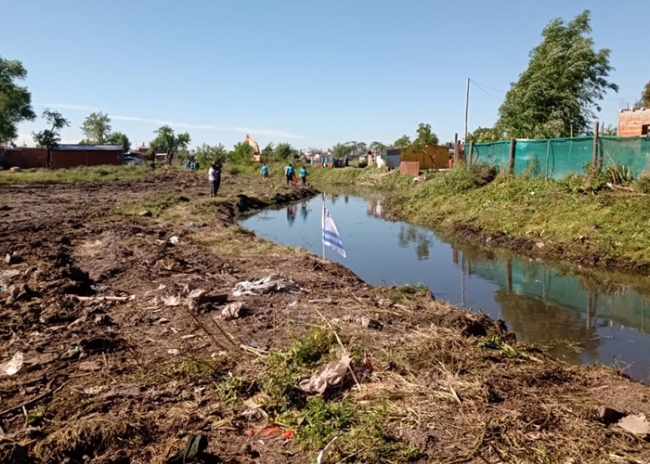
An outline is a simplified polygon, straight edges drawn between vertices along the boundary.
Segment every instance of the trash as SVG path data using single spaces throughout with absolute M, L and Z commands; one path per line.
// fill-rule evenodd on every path
M 147 210 L 144 210 L 139 213 L 139 216 L 144 217 L 151 217 L 152 215 L 151 211 Z
M 350 366 L 351 358 L 346 350 L 342 350 L 339 355 L 339 359 L 326 365 L 323 371 L 318 375 L 305 380 L 301 381 L 299 385 L 299 389 L 309 394 L 323 394 L 328 387 L 340 384 L 342 383 Z
M 231 320 L 239 318 L 244 307 L 243 302 L 235 302 L 227 305 L 222 311 L 222 318 L 225 320 Z
M 179 237 L 177 236 L 172 236 L 169 240 L 169 242 L 173 245 L 179 244 L 178 243 L 179 241 Z
M 188 225 L 188 227 L 193 228 L 197 227 L 196 226 L 196 223 L 192 222 L 191 221 Z
M 61 359 L 64 360 L 72 360 L 78 358 L 80 355 L 81 351 L 79 347 L 73 347 L 64 354 Z
M 180 351 L 177 349 L 168 349 L 167 352 L 169 354 L 175 356 L 180 354 Z
M 335 436 L 319 453 L 316 460 L 317 464 L 323 464 L 327 458 L 328 455 L 331 448 L 338 438 L 338 436 Z
M 24 357 L 22 352 L 18 351 L 14 355 L 11 360 L 4 364 L 0 365 L 0 374 L 7 375 L 11 376 L 15 374 L 22 368 Z
M 181 304 L 181 300 L 179 297 L 175 296 L 171 296 L 169 297 L 163 298 L 163 302 L 166 306 L 170 306 L 175 307 L 173 306 L 178 306 Z
M 188 441 L 185 447 L 177 452 L 176 454 L 166 460 L 164 464 L 181 464 L 195 462 L 195 459 L 200 457 L 208 446 L 208 441 L 206 437 L 202 435 L 198 435 L 190 434 L 188 437 Z
M 646 438 L 650 433 L 650 424 L 644 414 L 639 414 L 637 415 L 629 415 L 625 417 L 618 421 L 617 425 L 621 428 L 642 438 Z
M 296 285 L 293 281 L 283 278 L 277 275 L 273 275 L 256 281 L 243 281 L 236 284 L 233 291 L 233 295 L 237 296 L 259 294 L 266 294 L 278 292 L 299 293 L 302 289 Z
M 7 264 L 11 264 L 13 259 L 11 254 L 7 253 L 5 257 L 5 263 Z

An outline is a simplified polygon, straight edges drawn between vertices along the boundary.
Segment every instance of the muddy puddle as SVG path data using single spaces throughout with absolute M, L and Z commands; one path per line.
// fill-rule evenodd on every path
M 521 339 L 537 344 L 554 356 L 576 364 L 600 363 L 620 367 L 636 380 L 650 382 L 650 292 L 644 291 L 650 280 L 617 274 L 599 273 L 560 263 L 545 263 L 498 250 L 477 247 L 440 237 L 431 230 L 400 222 L 384 221 L 381 196 L 330 194 L 325 196 L 325 203 L 337 224 L 347 255 L 345 259 L 329 248 L 325 251 L 327 259 L 342 263 L 371 285 L 384 285 L 421 283 L 429 287 L 437 298 L 505 320 L 507 324 Z M 322 255 L 321 232 L 321 217 L 323 200 L 321 196 L 309 200 L 292 204 L 279 209 L 269 209 L 244 219 L 241 224 L 264 238 L 283 244 L 305 248 L 315 254 Z

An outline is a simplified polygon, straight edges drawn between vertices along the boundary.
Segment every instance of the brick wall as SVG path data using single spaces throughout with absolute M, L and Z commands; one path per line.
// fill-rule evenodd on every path
M 618 136 L 634 136 L 647 135 L 647 127 L 645 135 L 643 126 L 650 126 L 650 109 L 645 109 L 641 110 L 626 110 L 619 112 L 618 121 Z
M 400 166 L 400 173 L 405 174 L 409 174 L 415 176 L 419 176 L 420 167 L 420 163 L 416 161 L 401 161 Z
M 15 149 L 8 149 L 3 152 L 0 152 L 0 163 L 8 168 L 16 166 L 24 169 L 46 167 L 47 163 L 47 150 L 40 148 L 19 148 Z

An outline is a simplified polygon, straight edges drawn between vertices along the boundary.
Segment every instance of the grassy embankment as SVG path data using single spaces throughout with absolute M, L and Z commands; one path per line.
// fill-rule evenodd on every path
M 0 171 L 0 183 L 37 183 L 41 182 L 50 183 L 66 183 L 89 182 L 142 179 L 152 174 L 151 168 L 146 166 L 120 166 L 88 166 L 66 169 L 25 169 L 18 172 L 9 171 L 9 170 Z
M 476 166 L 470 169 L 459 168 L 446 172 L 434 173 L 427 180 L 413 183 L 412 178 L 393 173 L 382 181 L 383 188 L 390 190 L 387 207 L 394 217 L 433 228 L 441 232 L 474 241 L 513 249 L 530 255 L 640 271 L 647 269 L 650 264 L 650 195 L 645 193 L 647 186 L 644 179 L 617 185 L 606 185 L 617 177 L 611 172 L 597 176 L 573 176 L 561 181 L 497 175 L 486 166 Z

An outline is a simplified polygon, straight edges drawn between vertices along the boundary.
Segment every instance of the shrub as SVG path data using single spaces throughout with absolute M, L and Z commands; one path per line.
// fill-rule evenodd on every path
M 358 167 L 361 168 L 366 168 L 368 165 L 368 163 L 366 159 L 360 159 L 358 163 Z

